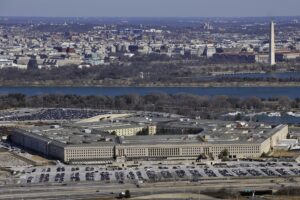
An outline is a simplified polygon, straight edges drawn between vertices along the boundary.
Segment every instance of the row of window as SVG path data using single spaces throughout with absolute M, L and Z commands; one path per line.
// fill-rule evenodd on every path
M 259 153 L 260 151 L 260 150 L 259 146 L 234 146 L 226 147 L 222 146 L 224 147 L 213 147 L 212 149 L 212 153 L 217 154 L 218 154 L 225 149 L 226 149 L 232 154 L 237 153 L 235 154 L 246 153 Z
M 109 132 L 114 132 L 114 131 L 116 132 L 118 136 L 129 136 L 134 135 L 138 132 L 142 130 L 142 128 L 135 128 L 131 129 L 119 129 L 112 131 Z
M 91 155 L 84 155 L 80 156 L 66 156 L 65 159 L 67 160 L 74 159 L 74 160 L 78 159 L 76 160 L 81 159 L 90 159 L 105 158 L 112 158 L 112 155 L 104 155 L 98 156 L 100 155 L 96 156 L 98 155 L 95 156 Z
M 75 158 L 94 157 L 112 157 L 113 155 L 113 150 L 111 149 L 71 149 L 66 151 L 66 157 L 71 158 Z
M 147 149 L 148 151 L 148 156 L 179 156 L 200 155 L 201 153 L 210 154 L 208 153 L 219 154 L 222 150 L 226 149 L 232 154 L 243 154 L 260 153 L 260 146 L 215 146 L 213 147 L 200 147 L 166 148 L 138 148 L 118 149 L 119 156 L 147 156 Z M 86 157 L 110 157 L 114 155 L 113 149 L 71 149 L 66 151 L 66 155 L 71 158 Z
M 149 148 L 148 151 L 149 156 L 177 156 L 181 153 L 180 152 L 179 148 Z
M 223 150 L 227 148 L 230 153 L 235 153 L 239 154 L 240 153 L 247 153 L 245 154 L 252 153 L 257 153 L 261 152 L 259 146 L 237 146 L 225 147 L 219 146 L 221 147 L 212 147 L 212 149 L 211 153 L 218 154 Z M 180 151 L 179 148 L 149 148 L 148 151 L 148 155 L 151 156 L 176 156 L 180 155 Z M 191 147 L 189 148 L 182 148 L 182 155 L 197 155 L 203 153 L 208 154 L 211 152 L 210 151 L 208 147 L 201 148 L 203 147 Z M 128 156 L 133 155 L 144 155 L 146 154 L 145 149 L 127 149 L 127 154 Z M 120 154 L 124 155 L 124 152 L 120 150 Z

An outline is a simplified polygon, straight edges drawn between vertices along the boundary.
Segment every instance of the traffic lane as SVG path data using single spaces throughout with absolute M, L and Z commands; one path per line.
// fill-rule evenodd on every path
M 196 185 L 189 184 L 177 183 L 171 184 L 171 187 L 169 183 L 161 184 L 146 184 L 138 189 L 134 185 L 129 186 L 125 186 L 120 188 L 119 185 L 114 186 L 110 188 L 106 186 L 99 187 L 95 186 L 91 188 L 85 185 L 77 186 L 76 189 L 73 187 L 67 187 L 62 191 L 58 191 L 54 187 L 50 192 L 45 185 L 44 191 L 36 191 L 33 187 L 30 193 L 18 193 L 14 192 L 13 194 L 1 194 L 0 199 L 7 199 L 30 198 L 34 198 L 38 197 L 43 198 L 54 197 L 58 197 L 82 195 L 86 195 L 87 198 L 90 195 L 98 195 L 100 196 L 105 195 L 105 196 L 109 195 L 114 196 L 120 192 L 124 191 L 126 189 L 130 189 L 131 193 L 136 195 L 140 195 L 156 193 L 171 193 L 175 191 L 179 192 L 190 191 L 200 191 L 210 189 L 220 189 L 225 187 L 229 189 L 235 190 L 254 189 L 260 189 L 264 188 L 269 189 L 276 189 L 280 188 L 283 184 L 286 186 L 291 186 L 296 183 L 283 182 L 285 183 L 280 184 L 270 182 L 270 180 L 266 180 L 262 181 L 253 181 L 253 183 L 248 183 L 244 181 L 236 181 L 231 183 L 225 181 L 222 183 L 217 184 L 216 183 L 204 183 Z

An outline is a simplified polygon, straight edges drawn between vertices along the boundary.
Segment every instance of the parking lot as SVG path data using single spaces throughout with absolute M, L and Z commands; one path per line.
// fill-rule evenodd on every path
M 195 165 L 191 166 L 187 165 L 181 165 L 171 166 L 163 165 L 143 166 L 132 168 L 125 168 L 111 169 L 100 166 L 60 166 L 38 167 L 27 168 L 21 178 L 21 184 L 40 183 L 66 183 L 84 181 L 96 181 L 100 183 L 119 183 L 117 184 L 132 183 L 137 184 L 145 182 L 177 181 L 190 181 L 194 182 L 201 181 L 201 179 L 218 178 L 241 177 L 279 177 L 300 176 L 300 164 L 296 163 L 248 163 L 244 162 L 242 163 L 221 164 L 213 165 Z
M 19 111 L 18 110 L 14 112 L 13 111 L 0 113 L 0 121 L 20 121 L 41 120 L 65 120 L 80 119 L 84 119 L 96 116 L 102 114 L 107 113 L 104 111 L 93 110 L 81 109 L 69 109 L 57 108 L 54 108 L 50 109 L 42 109 L 34 111 L 30 110 L 31 111 L 19 113 Z

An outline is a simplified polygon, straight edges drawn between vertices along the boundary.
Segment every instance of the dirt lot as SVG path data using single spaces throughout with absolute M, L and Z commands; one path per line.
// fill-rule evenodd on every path
M 9 152 L 7 151 L 2 151 L 4 152 L 0 152 L 0 167 L 6 168 L 7 167 L 13 167 L 13 166 L 15 167 L 28 166 L 28 163 L 18 158 Z

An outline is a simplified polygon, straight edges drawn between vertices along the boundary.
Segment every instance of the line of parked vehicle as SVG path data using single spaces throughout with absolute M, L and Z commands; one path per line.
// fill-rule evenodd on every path
M 3 113 L 0 117 L 0 121 L 21 121 L 40 120 L 66 120 L 79 119 L 83 119 L 93 117 L 102 114 L 107 113 L 104 111 L 88 110 L 80 109 L 71 109 L 55 108 L 51 108 L 49 109 L 42 109 L 35 112 L 27 112 L 21 113 L 21 114 L 17 112 Z
M 164 181 L 181 180 L 198 181 L 202 179 L 212 178 L 233 177 L 265 177 L 269 176 L 271 177 L 275 176 L 279 177 L 286 176 L 300 176 L 300 167 L 297 163 L 286 165 L 281 163 L 280 165 L 276 164 L 272 165 L 264 165 L 256 166 L 256 164 L 227 165 L 203 166 L 151 166 L 131 168 L 122 168 L 112 169 L 95 166 L 69 166 L 47 167 L 40 167 L 32 168 L 23 172 L 26 174 L 22 178 L 22 183 L 44 183 L 51 182 L 60 183 L 86 181 L 99 181 L 105 183 L 109 183 L 109 182 L 122 184 L 128 182 L 134 183 L 141 182 L 155 182 Z

